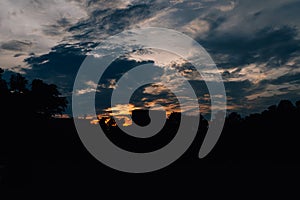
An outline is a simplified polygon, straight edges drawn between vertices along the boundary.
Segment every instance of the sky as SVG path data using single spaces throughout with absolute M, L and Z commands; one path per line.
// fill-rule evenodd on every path
M 60 89 L 63 95 L 70 97 L 76 73 L 85 57 L 103 40 L 108 37 L 133 28 L 144 27 L 162 27 L 176 30 L 189 36 L 201 44 L 215 61 L 224 81 L 228 103 L 228 110 L 246 114 L 262 111 L 271 105 L 276 104 L 282 99 L 288 99 L 294 102 L 300 99 L 300 21 L 300 0 L 267 0 L 263 1 L 243 0 L 200 0 L 196 1 L 174 0 L 118 0 L 114 1 L 105 0 L 0 0 L 0 67 L 8 71 L 20 72 L 29 79 L 40 78 L 49 83 L 55 83 Z M 168 53 L 154 50 L 150 53 L 133 53 L 126 56 L 112 65 L 118 65 L 120 71 L 144 62 L 151 62 L 159 66 L 163 65 L 167 66 L 174 62 L 182 64 L 182 59 Z M 136 98 L 148 99 L 144 103 L 150 104 L 154 102 L 165 103 L 166 91 L 162 89 L 159 94 L 150 87 L 146 87 L 136 92 Z M 108 94 L 114 89 L 117 79 L 109 74 L 106 83 L 106 90 L 101 91 L 103 95 L 98 98 L 100 102 L 98 106 L 105 110 L 109 110 L 106 103 Z M 91 88 L 97 83 L 88 81 L 86 90 L 72 91 L 80 95 L 90 92 L 94 92 Z M 207 95 L 204 91 L 201 99 L 206 102 Z M 121 112 L 122 104 L 116 109 Z M 174 106 L 174 102 L 168 103 Z

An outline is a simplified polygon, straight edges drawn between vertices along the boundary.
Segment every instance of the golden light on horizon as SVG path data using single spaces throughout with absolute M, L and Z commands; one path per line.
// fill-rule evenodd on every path
M 122 118 L 124 119 L 123 127 L 124 125 L 125 127 L 128 126 L 132 125 L 132 120 L 127 117 Z
M 109 124 L 108 123 L 110 120 L 110 118 L 109 118 L 105 120 L 105 124 Z
M 95 125 L 99 124 L 99 120 L 97 119 L 93 119 L 95 120 L 91 120 L 90 123 L 91 124 Z

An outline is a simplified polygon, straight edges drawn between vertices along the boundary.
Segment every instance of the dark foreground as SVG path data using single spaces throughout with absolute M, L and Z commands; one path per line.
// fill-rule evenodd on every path
M 64 190 L 70 190 L 94 189 L 102 194 L 118 195 L 136 190 L 142 191 L 153 190 L 157 191 L 161 190 L 174 193 L 184 189 L 188 190 L 202 186 L 209 187 L 215 184 L 219 185 L 226 184 L 229 180 L 237 183 L 250 179 L 260 184 L 265 180 L 275 183 L 281 178 L 288 179 L 288 182 L 299 177 L 300 169 L 299 121 L 300 117 L 299 107 L 295 106 L 288 101 L 282 101 L 278 106 L 272 107 L 262 113 L 243 118 L 235 113 L 229 115 L 220 139 L 213 151 L 205 159 L 198 159 L 197 155 L 207 128 L 207 121 L 202 118 L 198 135 L 189 149 L 181 158 L 166 168 L 155 172 L 143 174 L 132 174 L 120 172 L 105 166 L 92 157 L 87 151 L 81 142 L 76 132 L 72 119 L 56 119 L 44 120 L 33 118 L 26 118 L 16 122 L 9 120 L 2 124 L 1 135 L 0 170 L 1 191 L 13 191 L 32 192 L 57 188 Z M 121 137 L 118 140 L 119 129 L 111 127 L 107 132 L 111 140 L 132 150 L 138 152 L 143 152 L 147 150 L 147 143 L 143 146 L 131 147 L 139 142 Z M 169 120 L 168 129 L 162 130 L 169 134 L 176 130 L 176 123 Z M 173 136 L 166 136 L 157 141 L 156 146 L 161 146 L 160 141 L 168 142 Z M 119 192 L 108 192 L 114 189 Z

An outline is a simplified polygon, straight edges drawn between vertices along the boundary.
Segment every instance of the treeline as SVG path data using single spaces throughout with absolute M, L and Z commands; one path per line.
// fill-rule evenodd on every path
M 56 162 L 65 164 L 84 161 L 85 165 L 101 166 L 101 170 L 113 173 L 94 159 L 86 150 L 79 138 L 72 119 L 56 119 L 52 117 L 58 114 L 62 114 L 67 106 L 67 99 L 61 96 L 56 85 L 45 83 L 41 80 L 36 79 L 29 83 L 21 74 L 13 74 L 7 82 L 2 78 L 3 70 L 0 70 L 0 106 L 1 114 L 0 121 L 1 125 L 0 134 L 0 178 L 4 174 L 2 180 L 12 183 L 18 183 L 31 178 L 30 170 L 33 163 L 47 162 L 51 164 Z M 195 173 L 202 164 L 213 163 L 228 163 L 232 164 L 241 163 L 259 163 L 291 165 L 300 165 L 300 101 L 293 103 L 288 100 L 281 100 L 278 105 L 271 106 L 261 113 L 254 114 L 244 117 L 235 112 L 228 115 L 226 119 L 224 129 L 218 142 L 210 154 L 204 159 L 198 159 L 198 153 L 209 125 L 208 121 L 203 117 L 201 117 L 198 133 L 192 145 L 177 163 L 182 163 L 189 168 L 194 167 Z M 157 150 L 168 144 L 175 136 L 180 123 L 180 113 L 173 113 L 167 120 L 164 128 L 156 135 L 147 139 L 138 139 L 127 135 L 118 128 L 113 121 L 109 122 L 104 118 L 99 121 L 100 126 L 104 129 L 108 138 L 117 145 L 126 150 L 141 153 Z M 140 124 L 146 124 L 147 117 L 141 115 L 132 117 L 140 120 Z M 68 170 L 78 173 L 76 166 Z M 182 164 L 176 165 L 180 171 Z M 176 171 L 176 167 L 170 168 Z
M 52 84 L 48 84 L 41 80 L 36 79 L 29 82 L 23 75 L 16 73 L 12 74 L 7 82 L 3 77 L 4 70 L 0 69 L 0 156 L 0 187 L 3 185 L 24 185 L 24 183 L 30 181 L 31 175 L 31 168 L 33 160 L 42 159 L 44 154 L 47 159 L 46 152 L 54 152 L 52 145 L 56 145 L 54 139 L 59 139 L 60 129 L 56 129 L 57 133 L 52 132 L 51 127 L 57 127 L 57 123 L 52 123 L 55 115 L 63 114 L 67 106 L 67 102 L 66 97 L 61 96 L 56 85 Z M 69 124 L 63 125 L 73 133 L 72 128 Z
M 273 105 L 269 107 L 261 113 L 252 114 L 243 118 L 236 112 L 229 114 L 226 120 L 222 135 L 213 155 L 218 159 L 224 159 L 237 161 L 246 160 L 259 160 L 264 162 L 285 164 L 292 163 L 300 164 L 300 101 L 298 101 L 294 104 L 288 100 L 281 100 L 278 105 Z
M 64 147 L 70 146 L 75 149 L 82 149 L 83 147 L 77 135 L 72 119 L 54 119 L 50 120 L 54 115 L 63 113 L 67 105 L 67 99 L 61 96 L 56 85 L 44 83 L 42 80 L 35 79 L 29 84 L 27 80 L 20 74 L 13 74 L 8 82 L 2 78 L 3 70 L 0 70 L 0 99 L 1 121 L 2 127 L 0 136 L 2 139 L 0 143 L 4 144 L 0 149 L 8 148 L 7 154 L 24 147 L 28 143 L 41 143 L 42 148 L 50 154 L 54 152 L 63 152 Z M 221 137 L 213 151 L 209 154 L 208 159 L 221 161 L 226 160 L 238 161 L 243 160 L 266 160 L 274 162 L 285 160 L 289 160 L 289 162 L 299 162 L 300 146 L 300 101 L 295 102 L 295 104 L 288 100 L 281 100 L 278 105 L 272 105 L 262 112 L 243 117 L 235 112 L 231 113 L 227 116 Z M 119 146 L 130 151 L 139 152 L 143 152 L 152 151 L 160 148 L 169 143 L 175 136 L 180 123 L 180 113 L 172 113 L 166 123 L 164 128 L 156 135 L 148 139 L 138 139 L 130 136 L 120 130 L 111 119 L 102 118 L 99 123 L 105 131 L 110 140 Z M 185 156 L 189 158 L 196 158 L 202 142 L 208 128 L 209 123 L 202 115 L 197 136 L 192 146 L 187 152 Z M 147 119 L 147 114 L 143 115 L 131 116 L 143 124 Z M 45 146 L 51 146 L 49 141 L 53 141 L 54 145 L 61 146 L 63 149 L 51 149 L 47 150 Z M 69 143 L 69 141 L 73 141 L 80 146 L 79 148 Z M 17 144 L 15 150 L 11 147 L 10 143 Z
M 295 102 L 295 104 L 288 100 L 281 100 L 278 105 L 273 105 L 269 107 L 261 113 L 251 114 L 249 116 L 243 117 L 239 114 L 235 112 L 229 114 L 226 118 L 223 131 L 219 140 L 215 147 L 205 160 L 215 162 L 229 162 L 233 163 L 240 162 L 246 162 L 258 160 L 262 162 L 273 163 L 281 163 L 288 164 L 295 163 L 300 164 L 300 101 Z M 180 123 L 180 113 L 172 113 L 167 120 L 163 129 L 156 135 L 147 139 L 140 139 L 129 136 L 121 131 L 115 124 L 113 118 L 104 118 L 100 120 L 100 125 L 105 132 L 108 138 L 117 145 L 127 150 L 135 152 L 146 152 L 156 150 L 169 143 L 175 136 Z M 198 160 L 198 153 L 209 126 L 209 122 L 201 115 L 198 132 L 195 141 L 182 158 L 192 160 Z M 147 124 L 147 112 L 138 117 L 132 116 L 136 121 L 137 124 Z
M 28 80 L 20 74 L 12 74 L 8 82 L 2 78 L 4 70 L 0 68 L 0 102 L 1 118 L 2 122 L 12 120 L 17 121 L 21 121 L 27 118 L 38 118 L 49 119 L 57 114 L 62 114 L 65 110 L 67 106 L 67 102 L 66 98 L 61 96 L 60 92 L 58 90 L 56 85 L 44 83 L 42 80 L 36 79 L 29 84 Z

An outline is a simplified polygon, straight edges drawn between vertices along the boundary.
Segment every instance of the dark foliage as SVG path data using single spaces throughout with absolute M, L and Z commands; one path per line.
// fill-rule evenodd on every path
M 49 119 L 64 112 L 67 105 L 67 101 L 65 97 L 62 97 L 55 84 L 45 84 L 42 80 L 36 79 L 32 81 L 31 85 L 28 86 L 28 80 L 20 74 L 12 74 L 10 80 L 8 84 L 2 77 L 3 70 L 0 68 L 0 93 L 1 103 L 0 107 L 1 111 L 1 119 L 4 121 L 8 121 L 12 120 L 17 121 L 22 120 L 22 118 L 42 118 Z
M 1 112 L 0 151 L 0 183 L 10 187 L 18 185 L 24 187 L 33 184 L 37 185 L 41 182 L 48 184 L 60 184 L 60 180 L 66 180 L 65 184 L 75 183 L 77 179 L 84 182 L 91 181 L 97 182 L 98 178 L 105 182 L 114 181 L 128 181 L 129 175 L 113 170 L 96 161 L 87 151 L 79 139 L 72 119 L 57 119 L 52 116 L 63 113 L 67 103 L 66 99 L 60 95 L 56 86 L 47 84 L 40 80 L 33 80 L 29 88 L 27 79 L 18 74 L 12 76 L 9 83 L 2 79 L 3 70 L 0 70 L 0 108 Z M 134 181 L 151 180 L 159 177 L 170 178 L 167 176 L 174 176 L 203 177 L 202 170 L 206 170 L 212 166 L 246 166 L 261 165 L 272 166 L 276 165 L 295 166 L 300 166 L 299 126 L 300 122 L 300 100 L 294 104 L 287 100 L 283 100 L 277 105 L 271 106 L 261 113 L 253 114 L 243 118 L 237 113 L 232 113 L 227 116 L 224 129 L 220 139 L 211 153 L 206 158 L 199 160 L 198 153 L 209 125 L 208 121 L 201 116 L 200 127 L 197 135 L 192 145 L 180 159 L 165 169 L 148 175 L 134 176 Z M 99 123 L 111 141 L 122 148 L 134 152 L 149 152 L 160 148 L 169 143 L 176 134 L 180 120 L 181 113 L 172 113 L 167 120 L 165 126 L 157 135 L 147 139 L 139 139 L 131 137 L 121 131 L 110 118 L 101 118 Z M 149 121 L 146 117 L 141 119 L 137 116 L 132 116 L 139 124 L 146 125 Z M 144 116 L 144 112 L 135 112 L 140 116 Z

